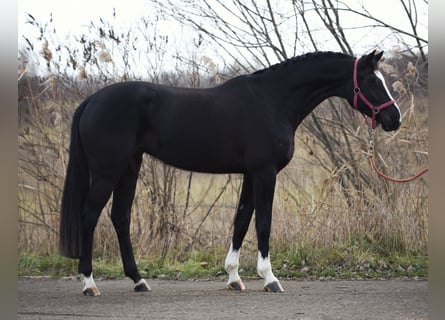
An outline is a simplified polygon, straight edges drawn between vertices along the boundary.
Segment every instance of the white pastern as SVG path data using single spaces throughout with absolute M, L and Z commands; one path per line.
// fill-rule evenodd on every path
M 140 281 L 135 284 L 135 288 L 140 288 L 138 289 L 136 290 L 138 291 L 152 291 L 150 287 L 147 283 L 145 279 L 141 279 Z
M 100 296 L 100 292 L 97 287 L 93 278 L 93 274 L 91 272 L 91 274 L 89 277 L 83 276 L 83 292 L 85 295 L 92 296 Z
M 383 75 L 379 70 L 375 70 L 374 72 L 375 74 L 382 82 L 387 94 L 390 98 L 391 100 L 395 101 L 395 100 L 392 96 L 386 84 L 386 82 Z M 398 109 L 400 117 L 399 120 L 401 124 L 402 121 L 402 115 L 399 107 L 396 102 L 395 104 L 394 102 L 395 107 Z
M 265 287 L 270 284 L 276 282 L 278 285 L 282 292 L 283 290 L 278 280 L 273 274 L 271 265 L 270 260 L 270 255 L 269 255 L 265 258 L 263 258 L 260 251 L 258 251 L 258 258 L 257 271 L 259 275 L 260 276 L 265 279 Z
M 245 288 L 242 282 L 238 272 L 239 267 L 239 263 L 240 251 L 238 250 L 234 250 L 233 248 L 233 244 L 231 244 L 230 248 L 225 261 L 225 269 L 226 271 L 229 275 L 228 286 L 230 287 L 233 283 L 237 283 L 240 287 L 243 291 Z

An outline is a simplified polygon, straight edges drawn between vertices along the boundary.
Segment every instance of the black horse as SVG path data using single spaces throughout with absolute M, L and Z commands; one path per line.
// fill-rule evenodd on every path
M 402 114 L 391 96 L 377 67 L 382 54 L 375 51 L 358 59 L 345 54 L 328 52 L 306 54 L 254 73 L 234 78 L 217 87 L 205 89 L 175 88 L 144 82 L 128 82 L 111 85 L 100 90 L 85 100 L 77 109 L 73 117 L 69 161 L 63 195 L 60 228 L 60 251 L 62 255 L 79 259 L 79 271 L 84 277 L 84 295 L 100 295 L 92 277 L 92 255 L 93 233 L 102 210 L 113 193 L 111 218 L 118 237 L 125 274 L 135 282 L 135 291 L 149 291 L 149 287 L 137 270 L 130 238 L 130 213 L 143 153 L 147 153 L 170 165 L 186 170 L 210 173 L 238 173 L 244 176 L 241 194 L 234 221 L 233 239 L 225 262 L 225 268 L 229 275 L 228 287 L 237 290 L 246 289 L 238 274 L 240 248 L 254 210 L 256 215 L 256 230 L 258 242 L 258 272 L 265 280 L 265 290 L 282 291 L 282 287 L 272 272 L 269 256 L 269 238 L 271 229 L 272 207 L 277 173 L 287 165 L 294 153 L 294 135 L 298 126 L 307 115 L 326 98 L 336 96 L 344 98 L 361 113 L 372 118 L 374 127 L 379 124 L 387 131 L 399 129 Z

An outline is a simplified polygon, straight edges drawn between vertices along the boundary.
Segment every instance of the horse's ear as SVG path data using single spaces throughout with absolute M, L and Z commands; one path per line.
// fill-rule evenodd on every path
M 375 55 L 377 50 L 373 50 L 370 54 L 367 55 L 369 59 L 372 59 Z
M 379 61 L 382 57 L 383 53 L 383 51 L 376 54 L 376 52 L 378 51 L 374 50 L 370 53 L 371 54 L 365 55 L 360 59 L 364 62 L 363 64 L 371 68 L 376 69 Z
M 379 53 L 374 55 L 373 62 L 374 67 L 377 68 L 378 62 L 382 59 L 383 53 L 383 51 L 382 51 Z

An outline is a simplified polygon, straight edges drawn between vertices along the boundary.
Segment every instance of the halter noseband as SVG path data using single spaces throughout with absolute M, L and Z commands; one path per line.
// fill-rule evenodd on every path
M 391 100 L 382 104 L 378 106 L 374 106 L 364 95 L 361 91 L 361 90 L 358 84 L 357 76 L 357 72 L 359 60 L 358 57 L 355 61 L 353 73 L 354 91 L 353 105 L 358 111 L 358 98 L 360 97 L 361 100 L 371 109 L 372 113 L 372 123 L 371 125 L 372 129 L 376 129 L 376 115 L 383 109 L 391 105 L 397 103 L 393 100 Z

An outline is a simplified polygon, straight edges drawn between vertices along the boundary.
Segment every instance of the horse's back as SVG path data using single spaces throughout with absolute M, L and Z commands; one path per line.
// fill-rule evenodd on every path
M 276 114 L 268 109 L 266 105 L 247 90 L 242 78 L 237 80 L 214 88 L 204 89 L 177 88 L 144 82 L 128 82 L 112 85 L 100 90 L 90 97 L 81 119 L 80 130 L 86 148 L 93 159 L 112 159 L 124 162 L 135 153 L 148 153 L 168 164 L 185 170 L 214 173 L 244 173 L 249 167 L 260 166 L 264 163 L 274 161 L 281 164 L 282 160 L 272 159 L 288 151 L 276 150 L 283 140 L 283 123 L 277 123 Z M 285 133 L 286 146 L 290 148 L 292 133 Z
M 236 171 L 238 150 L 236 137 L 239 136 L 239 112 L 230 110 L 229 103 L 222 102 L 217 89 L 199 89 L 175 88 L 144 82 L 125 82 L 108 86 L 98 91 L 88 98 L 88 103 L 82 115 L 79 127 L 85 150 L 92 160 L 111 158 L 124 161 L 134 153 L 146 152 L 169 164 L 185 169 L 197 171 L 216 172 Z M 230 164 L 222 161 L 224 157 L 230 157 Z

